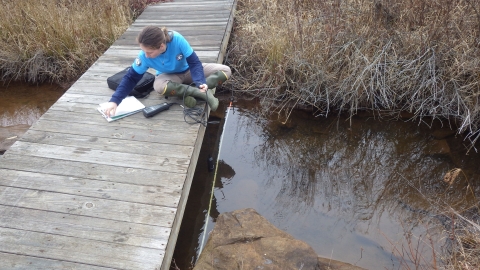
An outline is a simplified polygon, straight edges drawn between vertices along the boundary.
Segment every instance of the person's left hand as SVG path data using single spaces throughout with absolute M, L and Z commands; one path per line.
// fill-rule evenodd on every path
M 202 92 L 206 92 L 208 89 L 208 85 L 207 84 L 203 84 L 199 86 L 200 91 Z

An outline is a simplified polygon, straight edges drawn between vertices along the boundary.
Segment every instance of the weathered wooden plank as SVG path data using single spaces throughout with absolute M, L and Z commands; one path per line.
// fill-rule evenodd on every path
M 74 125 L 68 125 L 68 130 L 66 127 L 65 122 L 52 121 L 44 120 L 41 118 L 34 123 L 30 129 L 42 131 L 55 132 L 101 137 L 108 138 L 124 139 L 156 143 L 162 143 L 174 145 L 192 145 L 196 137 L 196 134 L 184 132 L 180 134 L 177 132 L 173 132 L 163 129 L 157 130 L 149 129 L 140 125 L 133 127 L 129 126 L 120 120 L 114 122 L 120 122 L 116 126 L 112 124 L 113 122 L 103 125 L 94 126 L 87 124 L 77 123 Z M 116 127 L 113 130 L 112 127 Z M 146 129 L 149 132 L 145 132 Z
M 198 26 L 192 27 L 194 26 L 182 25 L 175 25 L 177 26 L 167 27 L 167 29 L 169 29 L 174 30 L 183 34 L 183 32 L 188 31 L 192 32 L 196 30 L 199 31 L 218 31 L 222 32 L 226 30 L 224 25 L 216 25 Z M 134 23 L 136 24 L 130 26 L 118 40 L 120 40 L 124 39 L 126 35 L 137 34 L 146 26 L 152 24 L 142 23 Z M 162 25 L 156 24 L 154 24 L 160 27 L 164 27 Z
M 220 43 L 220 41 L 216 42 L 215 44 L 211 43 L 208 43 L 208 41 L 204 41 L 200 40 L 201 41 L 196 41 L 190 42 L 191 47 L 192 47 L 197 54 L 198 57 L 198 51 L 218 51 Z M 115 49 L 132 49 L 132 47 L 139 46 L 135 39 L 126 39 L 122 41 L 121 41 L 111 46 Z M 202 56 L 199 56 L 199 59 L 202 60 Z M 136 50 L 137 54 L 140 50 Z
M 225 31 L 224 27 L 220 27 L 216 29 L 209 28 L 207 29 L 196 29 L 184 27 L 180 30 L 176 30 L 178 28 L 166 29 L 176 31 L 183 35 L 186 39 L 193 38 L 197 37 L 197 33 L 201 36 L 207 35 L 220 40 L 224 38 L 223 34 Z M 124 33 L 118 41 L 123 41 L 126 39 L 135 41 L 138 34 L 145 26 L 136 26 L 129 29 L 131 30 Z
M 47 259 L 60 260 L 76 263 L 88 264 L 97 267 L 107 267 L 123 269 L 150 269 L 160 267 L 164 252 L 160 250 L 117 244 L 106 243 L 101 241 L 83 240 L 85 239 L 40 233 L 29 231 L 4 228 L 0 228 L 0 252 L 7 253 L 25 255 Z M 111 259 L 113 254 L 115 254 L 115 258 Z
M 114 130 L 114 138 L 122 138 L 117 133 L 122 132 L 122 128 L 137 129 L 136 134 L 141 135 L 155 135 L 154 131 L 166 131 L 164 137 L 173 135 L 179 137 L 186 136 L 182 140 L 190 138 L 192 134 L 196 133 L 196 129 L 198 128 L 198 124 L 189 124 L 184 121 L 183 114 L 179 112 L 175 114 L 160 114 L 151 118 L 147 118 L 140 112 L 113 122 L 107 122 L 103 117 L 96 109 L 98 105 L 93 109 L 89 110 L 87 113 L 80 115 L 78 113 L 67 111 L 61 115 L 50 112 L 44 114 L 31 128 L 50 130 L 61 125 L 60 129 L 54 131 L 61 132 L 71 133 L 66 130 L 66 127 L 73 126 L 80 124 L 92 124 L 94 129 L 88 134 L 106 137 L 111 137 Z M 108 133 L 101 133 L 104 129 Z M 115 127 L 115 130 L 110 129 L 110 127 Z M 129 138 L 134 140 L 134 137 Z M 51 126 L 50 128 L 44 126 Z M 198 104 L 204 103 L 203 101 Z
M 120 57 L 112 55 L 103 55 L 97 60 L 107 63 L 115 64 L 127 67 L 131 65 L 134 58 L 128 57 L 129 58 L 124 57 Z M 201 51 L 201 52 L 196 48 L 192 48 L 196 51 L 197 55 L 202 62 L 207 63 L 216 63 L 218 56 L 219 55 L 212 55 L 214 51 Z
M 206 44 L 200 39 L 205 37 L 198 37 L 194 39 L 195 38 L 186 37 L 187 41 L 193 40 L 189 43 L 195 51 L 201 50 L 204 51 L 218 51 L 219 46 L 218 45 L 222 39 L 218 38 L 219 42 L 215 44 Z M 137 35 L 137 33 L 132 33 L 131 37 L 128 37 L 119 41 L 113 45 L 116 48 L 123 48 L 121 47 L 128 48 L 126 47 L 131 48 L 137 46 L 139 46 L 135 39 Z M 203 43 L 201 45 L 197 44 L 199 43 Z M 223 37 L 223 32 L 222 35 Z
M 154 156 L 170 157 L 182 159 L 190 159 L 193 151 L 193 146 L 186 145 L 188 146 L 177 145 L 173 148 L 171 145 L 158 143 L 150 143 L 146 144 L 145 142 L 130 140 L 115 140 L 93 136 L 88 136 L 72 134 L 34 130 L 31 129 L 26 132 L 25 135 L 20 138 L 20 141 L 34 143 L 52 145 L 78 147 L 85 149 L 94 149 L 114 152 L 133 153 L 140 153 L 145 155 Z
M 115 48 L 111 50 L 107 50 L 101 58 L 120 58 L 130 58 L 131 62 L 130 64 L 134 62 L 132 61 L 136 58 L 139 51 L 138 49 L 117 49 Z M 218 49 L 213 51 L 205 51 L 194 48 L 195 51 L 198 57 L 207 57 L 218 56 Z M 222 43 L 218 42 L 217 44 L 218 46 Z
M 115 268 L 108 268 L 85 264 L 77 263 L 55 260 L 29 256 L 0 252 L 0 269 L 38 269 L 61 270 L 69 269 L 84 270 L 112 270 Z
M 132 45 L 112 45 L 111 54 L 115 54 L 116 50 L 126 50 L 132 53 L 131 55 L 125 57 L 125 61 L 127 60 L 131 61 L 126 65 L 120 65 L 115 63 L 111 63 L 102 61 L 98 61 L 93 64 L 90 69 L 86 71 L 74 85 L 78 83 L 85 82 L 96 81 L 101 82 L 103 86 L 108 87 L 107 82 L 107 78 L 112 75 L 132 65 L 133 61 L 132 55 L 136 56 L 140 50 L 136 48 L 132 48 Z M 148 72 L 154 75 L 157 73 L 154 69 L 149 69 Z M 211 48 L 218 51 L 218 47 L 213 47 Z M 137 44 L 133 44 L 134 47 L 138 46 Z
M 185 6 L 186 5 L 188 6 L 192 4 L 198 4 L 200 3 L 205 5 L 206 6 L 211 5 L 226 4 L 224 5 L 229 4 L 231 8 L 231 6 L 234 1 L 232 0 L 214 0 L 204 1 L 184 0 L 180 0 L 178 1 L 176 0 L 172 2 L 164 2 L 166 3 L 152 5 L 152 8 L 160 6 L 171 5 L 181 5 Z
M 193 1 L 189 2 L 167 2 L 160 5 L 152 5 L 149 11 L 160 10 L 166 11 L 164 10 L 180 11 L 187 8 L 191 10 L 202 11 L 208 11 L 224 9 L 231 9 L 233 1 Z
M 78 103 L 58 102 L 51 106 L 49 110 L 54 111 L 67 111 L 79 114 L 96 114 L 98 111 L 92 111 L 92 104 Z M 157 121 L 157 120 L 162 119 L 173 121 L 180 119 L 184 120 L 183 119 L 184 111 L 183 113 L 183 108 L 177 105 L 172 105 L 169 110 L 164 111 L 160 114 L 149 119 Z M 166 102 L 168 103 L 173 102 L 179 102 L 179 100 L 175 98 L 164 99 L 159 96 L 157 98 L 139 99 L 145 106 L 150 106 L 160 104 Z M 90 94 L 88 91 L 91 88 L 76 88 L 74 92 L 70 89 L 69 93 Z M 106 96 L 105 102 L 109 100 L 110 96 Z
M 135 49 L 131 49 L 131 53 L 124 55 L 126 54 L 121 55 L 109 54 L 100 56 L 97 61 L 116 65 L 121 66 L 127 67 L 131 66 L 139 51 Z M 197 55 L 202 62 L 211 62 L 216 60 L 218 56 L 218 49 L 211 47 L 197 47 L 193 47 Z M 214 54 L 216 50 L 217 54 Z
M 148 170 L 128 167 L 128 163 L 121 167 L 72 161 L 30 156 L 27 158 L 21 155 L 13 155 L 8 150 L 6 154 L 0 157 L 0 168 L 50 174 L 55 174 L 74 177 L 79 177 L 87 179 L 106 180 L 114 179 L 118 183 L 125 183 L 139 185 L 159 187 L 166 186 L 175 186 L 175 188 L 183 188 L 185 177 L 185 173 L 175 173 L 156 170 Z M 0 176 L 3 172 L 0 169 Z
M 204 37 L 206 36 L 202 36 L 198 37 L 189 37 L 188 42 L 192 48 L 196 51 L 201 51 L 205 50 L 202 48 L 208 48 L 211 50 L 217 49 L 218 51 L 218 44 L 220 43 L 221 39 L 209 39 Z M 135 49 L 135 46 L 138 48 L 138 44 L 136 42 L 133 44 L 129 46 L 134 46 L 132 49 Z M 138 51 L 139 49 L 137 49 L 137 53 Z M 135 39 L 132 40 L 135 41 Z
M 160 206 L 175 207 L 178 205 L 178 201 L 180 197 L 181 188 L 177 186 L 165 186 L 159 187 L 134 185 L 132 184 L 116 183 L 114 178 L 107 181 L 102 181 L 66 176 L 36 173 L 11 170 L 4 170 L 2 173 L 2 178 L 0 185 L 4 186 L 30 189 L 35 182 L 34 188 L 37 190 L 55 192 L 66 194 L 84 196 L 129 202 L 140 203 Z
M 223 32 L 210 30 L 211 33 L 207 33 L 194 35 L 188 35 L 181 33 L 192 46 L 197 48 L 212 47 L 212 49 L 214 49 L 218 50 L 218 46 L 214 46 L 210 44 L 218 44 L 223 38 Z M 133 41 L 132 42 L 130 46 L 130 47 L 134 46 L 132 47 L 138 46 L 138 42 L 137 44 L 136 39 L 138 33 L 132 33 L 130 39 L 127 40 Z M 206 44 L 208 43 L 202 43 L 200 46 L 200 42 L 207 42 L 205 41 L 209 40 L 208 47 Z M 210 40 L 216 40 L 216 42 L 214 43 Z M 115 44 L 115 45 L 114 49 L 119 44 Z M 127 41 L 126 39 L 121 41 L 123 42 Z
M 98 218 L 115 221 L 122 221 L 164 227 L 170 227 L 176 212 L 176 208 L 135 203 L 96 198 L 84 196 L 65 194 L 53 192 L 31 189 L 0 186 L 0 205 L 33 209 L 68 214 Z
M 201 36 L 206 35 L 213 37 L 218 40 L 222 40 L 224 38 L 219 36 L 226 31 L 225 30 L 224 27 L 220 26 L 210 25 L 204 26 L 200 25 L 195 27 L 191 27 L 179 25 L 171 25 L 169 26 L 164 26 L 169 30 L 177 31 L 185 37 L 189 41 L 196 37 L 195 32 L 202 32 Z M 129 29 L 113 43 L 114 47 L 120 43 L 128 44 L 133 48 L 138 48 L 138 44 L 136 40 L 137 36 L 144 27 L 152 24 L 146 23 L 145 24 L 136 26 Z M 199 44 L 195 43 L 190 45 L 197 50 L 201 50 L 204 48 L 215 47 L 204 44 Z M 215 48 L 218 50 L 218 47 Z
M 103 85 L 103 80 L 101 81 L 86 81 L 78 82 L 71 86 L 65 96 L 73 95 L 69 97 L 83 102 L 79 103 L 72 102 L 72 99 L 60 99 L 50 108 L 55 110 L 57 106 L 62 106 L 63 110 L 75 112 L 74 107 L 83 106 L 83 108 L 90 108 L 86 111 L 82 111 L 85 113 L 91 113 L 95 111 L 95 114 L 99 103 L 101 103 L 109 101 L 114 91 Z M 183 97 L 166 97 L 154 91 L 152 91 L 146 98 L 138 98 L 139 101 L 146 106 L 150 106 L 166 102 L 169 103 L 176 103 L 167 111 L 162 112 L 162 118 L 173 120 L 179 119 L 183 119 L 184 114 Z M 198 100 L 196 108 L 204 109 L 204 100 Z M 174 118 L 169 118 L 169 116 L 176 117 Z
M 102 55 L 99 59 L 103 62 L 116 63 L 123 65 L 128 66 L 132 64 L 133 59 L 135 59 L 138 52 L 138 50 L 124 50 L 119 52 L 119 54 L 106 54 Z M 218 50 L 206 51 L 193 47 L 197 55 L 201 61 L 206 63 L 209 62 L 216 63 L 216 59 L 218 58 Z
M 193 3 L 197 4 L 199 3 L 203 3 L 206 5 L 208 5 L 218 3 L 222 3 L 226 4 L 228 3 L 233 4 L 231 3 L 235 1 L 233 0 L 214 0 L 204 1 L 186 0 L 176 0 L 173 2 L 168 2 L 160 4 L 156 4 L 152 6 L 155 6 L 172 4 L 174 5 L 178 3 L 187 4 Z
M 226 20 L 228 20 L 228 15 L 215 16 L 203 15 L 197 15 L 197 17 L 188 17 L 182 18 L 182 16 L 172 17 L 173 19 L 165 19 L 161 17 L 163 19 L 154 19 L 159 16 L 154 16 L 154 13 L 151 13 L 152 16 L 146 16 L 139 20 L 139 22 L 155 21 L 155 25 L 163 26 L 172 25 L 196 26 L 199 25 L 225 25 Z M 227 18 L 221 18 L 221 16 L 225 16 Z M 201 18 L 203 17 L 209 17 L 207 18 Z
M 97 96 L 94 101 L 99 103 L 108 102 L 115 91 L 102 86 L 96 86 L 95 82 L 84 82 L 82 83 L 78 83 L 70 87 L 68 94 L 73 94 L 87 96 L 85 95 Z M 165 102 L 169 103 L 178 100 L 177 98 L 166 98 L 156 92 L 152 91 L 149 95 L 144 98 L 137 98 L 140 102 L 146 106 L 148 106 Z M 53 105 L 70 106 L 68 108 L 73 108 L 78 105 L 85 106 L 89 106 L 90 112 L 92 107 L 92 103 L 80 103 L 62 102 L 58 102 Z M 169 110 L 164 112 L 175 111 L 180 113 L 184 110 L 179 106 L 172 106 Z M 99 104 L 93 103 L 95 107 Z
M 177 10 L 152 8 L 148 8 L 143 12 L 141 16 L 143 17 L 148 16 L 152 16 L 151 14 L 159 13 L 158 14 L 162 17 L 165 15 L 173 15 L 180 16 L 184 16 L 199 17 L 200 15 L 221 14 L 230 10 L 227 8 L 223 8 L 208 10 L 195 10 L 189 9 Z
M 146 118 L 141 112 L 130 116 L 110 123 L 105 120 L 104 125 L 108 125 L 111 127 L 122 127 L 120 126 L 138 127 L 143 130 L 149 130 L 145 132 L 150 132 L 151 130 L 160 131 L 164 130 L 170 133 L 178 133 L 178 136 L 183 136 L 183 134 L 189 134 L 196 133 L 198 127 L 184 123 L 182 115 L 180 114 L 168 118 L 166 114 L 162 115 L 159 114 L 158 117 Z M 42 121 L 65 122 L 64 127 L 78 124 L 76 123 L 98 125 L 98 119 L 102 119 L 104 117 L 95 109 L 87 114 L 80 114 L 73 112 L 64 112 L 63 114 L 59 114 L 55 111 L 45 113 L 42 117 Z M 37 125 L 35 128 L 39 128 Z M 62 130 L 58 131 L 62 133 Z
M 110 97 L 113 92 L 113 90 L 102 88 L 95 88 L 99 91 L 105 91 L 105 93 L 110 93 L 107 95 L 101 93 L 95 94 L 96 91 L 92 91 L 92 94 L 85 95 L 85 94 L 70 93 L 70 91 L 67 92 L 59 98 L 55 104 L 58 103 L 84 104 L 90 104 L 92 109 L 95 111 L 99 104 L 108 101 L 108 98 L 106 101 L 106 97 Z M 152 96 L 158 95 L 160 98 L 160 95 L 152 91 Z M 143 103 L 148 99 L 139 99 Z M 76 84 L 79 86 L 86 85 L 84 84 Z
M 209 1 L 203 1 L 201 2 L 210 3 L 225 3 L 230 2 L 230 3 L 234 1 L 230 0 L 211 0 Z M 175 3 L 188 3 L 197 2 L 199 1 L 187 0 L 175 0 Z M 155 4 L 158 5 L 160 4 Z
M 128 65 L 126 66 L 122 66 L 105 62 L 97 62 L 91 66 L 92 67 L 83 74 L 82 74 L 81 78 L 76 82 L 75 83 L 84 81 L 85 80 L 93 80 L 96 78 L 103 80 L 106 84 L 106 79 L 113 74 L 121 71 L 126 68 L 131 66 L 132 63 L 133 65 L 133 59 L 129 58 L 132 62 Z M 154 75 L 157 73 L 154 69 L 149 69 L 148 72 Z M 136 51 L 137 53 L 141 50 L 137 49 Z M 131 47 L 130 47 L 126 49 L 131 49 Z
M 68 107 L 72 105 L 85 104 L 85 106 L 90 106 L 90 112 L 101 117 L 101 115 L 96 109 L 100 103 L 107 102 L 110 98 L 112 93 L 111 89 L 106 92 L 110 94 L 98 95 L 95 90 L 90 91 L 85 91 L 88 93 L 78 92 L 80 93 L 74 92 L 70 93 L 70 91 L 61 96 L 53 106 L 59 105 Z M 182 111 L 183 115 L 183 109 L 179 105 L 183 104 L 182 97 L 170 97 L 167 99 L 152 91 L 151 95 L 152 97 L 157 96 L 156 98 L 138 99 L 146 106 L 157 104 L 165 102 L 180 104 L 170 107 L 169 111 Z M 126 123 L 130 121 L 129 119 L 139 118 L 143 117 L 143 113 L 139 113 L 120 120 L 108 123 L 111 126 L 115 126 L 119 123 Z M 183 121 L 183 117 L 177 113 L 174 114 L 169 118 L 167 112 L 162 112 L 162 119 L 174 121 Z M 198 100 L 196 108 L 203 108 L 205 101 Z M 159 117 L 145 119 L 147 124 L 154 119 L 158 121 Z M 184 128 L 188 129 L 186 124 Z M 134 121 L 138 123 L 138 119 Z
M 168 19 L 178 19 L 179 17 L 190 18 L 203 18 L 206 20 L 212 18 L 212 17 L 223 18 L 228 15 L 229 16 L 232 11 L 227 8 L 220 9 L 216 9 L 208 11 L 209 10 L 192 10 L 190 9 L 177 12 L 171 10 L 155 9 L 147 9 L 142 13 L 142 17 L 148 17 L 157 16 L 163 20 Z M 131 26 L 135 26 L 135 24 Z
M 197 12 L 199 17 L 202 15 L 210 14 L 211 9 L 213 8 L 206 6 L 190 5 L 187 9 L 194 10 Z M 163 11 L 161 12 L 167 12 L 169 11 L 180 16 L 183 14 L 179 9 L 183 9 L 186 7 L 184 6 L 163 6 L 161 10 Z M 145 13 L 144 16 L 140 16 L 135 22 L 146 18 L 151 20 L 154 21 L 158 20 L 159 21 L 163 19 L 160 17 L 156 17 L 150 13 Z M 221 6 L 216 7 L 217 10 L 227 10 L 228 12 L 228 8 L 224 8 Z M 186 18 L 190 16 L 185 15 L 185 19 Z M 205 21 L 208 22 L 208 20 Z
M 102 56 L 99 57 L 97 61 L 100 62 L 100 61 L 106 63 L 114 64 L 120 66 L 124 66 L 126 67 L 131 66 L 132 62 L 133 62 L 131 56 L 127 57 L 113 57 L 109 56 L 107 57 L 102 55 Z
M 188 167 L 190 160 L 171 157 L 159 156 L 154 156 L 139 154 L 106 151 L 87 148 L 49 145 L 40 144 L 17 141 L 9 150 L 10 153 L 19 155 L 43 157 L 49 158 L 99 164 L 115 166 L 127 166 L 133 168 L 168 171 L 171 172 L 180 173 L 184 172 Z
M 204 26 L 225 26 L 225 22 L 220 21 L 216 22 L 203 21 L 193 22 L 182 23 L 181 21 L 175 22 L 170 22 L 166 21 L 163 23 L 159 24 L 157 19 L 151 18 L 147 18 L 149 17 L 145 18 L 137 19 L 137 20 L 140 24 L 151 25 L 159 25 L 164 26 L 168 28 L 172 28 L 179 26 L 189 26 L 193 28 L 193 27 Z
M 51 212 L 25 208 L 21 208 L 9 206 L 0 206 L 0 227 L 45 233 L 99 241 L 158 249 L 164 249 L 167 243 L 171 228 L 133 223 L 129 222 L 115 221 L 105 219 Z
M 103 86 L 104 81 L 88 81 L 84 80 L 73 85 L 69 88 L 68 94 L 73 94 L 85 96 L 89 95 L 92 96 L 96 96 L 92 103 L 74 103 L 67 101 L 65 102 L 56 100 L 58 101 L 53 105 L 61 104 L 65 105 L 70 104 L 72 107 L 78 104 L 89 105 L 91 110 L 93 106 L 98 106 L 100 103 L 109 101 L 114 92 L 114 91 L 108 88 L 105 82 Z M 144 104 L 147 99 L 155 100 L 159 101 L 162 97 L 154 92 L 152 92 L 150 98 L 150 95 L 142 99 L 137 99 Z

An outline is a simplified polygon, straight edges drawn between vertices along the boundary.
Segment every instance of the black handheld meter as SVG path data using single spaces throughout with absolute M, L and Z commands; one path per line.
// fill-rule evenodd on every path
M 154 106 L 145 107 L 143 110 L 143 115 L 147 118 L 151 117 L 161 112 L 170 109 L 168 108 L 174 104 L 172 103 L 160 103 L 162 104 L 152 105 Z

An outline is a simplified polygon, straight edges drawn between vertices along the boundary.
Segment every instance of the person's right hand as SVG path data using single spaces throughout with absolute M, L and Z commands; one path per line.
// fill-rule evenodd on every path
M 208 85 L 207 84 L 203 84 L 199 86 L 200 91 L 202 92 L 206 92 L 208 89 Z
M 117 104 L 114 102 L 108 102 L 107 106 L 104 108 L 104 112 L 107 117 L 113 116 L 115 115 L 116 107 L 117 109 Z

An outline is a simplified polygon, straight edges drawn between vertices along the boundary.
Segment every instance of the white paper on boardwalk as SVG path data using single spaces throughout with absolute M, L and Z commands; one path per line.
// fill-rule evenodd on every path
M 145 107 L 140 101 L 133 96 L 128 96 L 118 105 L 114 116 L 108 117 L 105 115 L 104 111 L 106 107 L 108 104 L 108 102 L 103 103 L 99 104 L 100 106 L 97 110 L 103 115 L 105 119 L 109 122 L 120 119 L 127 116 L 137 113 L 143 110 Z

